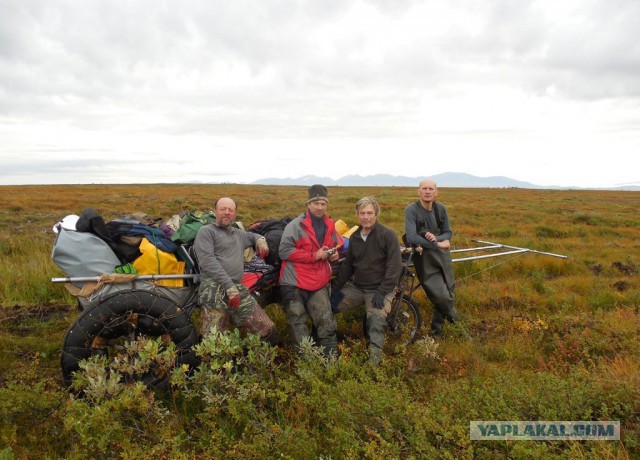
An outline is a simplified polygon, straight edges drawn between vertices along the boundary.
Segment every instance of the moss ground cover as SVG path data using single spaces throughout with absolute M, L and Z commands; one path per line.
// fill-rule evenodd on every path
M 58 364 L 61 339 L 77 314 L 75 300 L 49 278 L 63 275 L 51 261 L 52 225 L 63 217 L 92 206 L 107 220 L 139 211 L 167 219 L 182 210 L 208 211 L 216 198 L 225 194 L 237 200 L 239 219 L 248 224 L 262 218 L 294 216 L 304 210 L 305 187 L 230 185 L 90 185 L 82 186 L 0 186 L 0 278 L 0 458 L 599 458 L 622 459 L 640 457 L 640 276 L 640 220 L 636 216 L 640 195 L 634 192 L 501 189 L 441 189 L 440 198 L 449 208 L 456 248 L 472 246 L 478 239 L 569 255 L 568 261 L 530 254 L 509 260 L 493 259 L 456 264 L 457 304 L 463 322 L 460 327 L 446 327 L 444 338 L 435 344 L 422 339 L 407 348 L 388 347 L 379 369 L 368 368 L 358 313 L 338 317 L 342 356 L 336 361 L 323 360 L 310 348 L 301 360 L 286 345 L 271 350 L 248 338 L 228 335 L 203 344 L 211 360 L 195 374 L 174 373 L 171 391 L 157 392 L 104 375 L 105 364 L 93 363 L 94 380 L 77 382 L 94 396 L 76 399 L 63 387 Z M 469 420 L 621 420 L 621 442 L 470 441 Z M 381 221 L 395 230 L 399 238 L 403 232 L 403 208 L 416 197 L 414 188 L 330 187 L 330 216 L 355 225 L 353 206 L 359 197 L 375 195 L 383 207 Z M 276 304 L 266 309 L 281 330 L 285 328 L 284 314 Z M 432 311 L 422 292 L 416 296 L 427 321 Z

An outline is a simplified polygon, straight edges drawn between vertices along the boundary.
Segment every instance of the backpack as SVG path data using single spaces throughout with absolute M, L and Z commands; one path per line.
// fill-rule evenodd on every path
M 285 226 L 293 219 L 287 217 L 280 219 L 269 219 L 255 222 L 249 227 L 247 231 L 259 234 L 265 237 L 269 248 L 269 253 L 265 260 L 267 264 L 274 266 L 280 265 L 281 261 L 279 257 L 279 246 Z
M 178 244 L 185 244 L 193 242 L 199 229 L 204 225 L 215 222 L 215 214 L 211 212 L 205 214 L 199 215 L 189 212 L 181 219 L 179 228 L 175 231 L 171 237 L 172 241 Z

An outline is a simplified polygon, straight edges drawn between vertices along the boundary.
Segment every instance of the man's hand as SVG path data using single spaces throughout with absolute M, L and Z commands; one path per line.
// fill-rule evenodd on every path
M 268 256 L 269 252 L 269 248 L 266 239 L 263 237 L 261 237 L 257 240 L 256 245 L 256 253 L 261 259 L 265 259 Z
M 384 304 L 385 298 L 383 294 L 377 293 L 373 296 L 372 303 L 373 307 L 377 309 L 381 310 L 384 308 Z
M 328 260 L 332 262 L 339 260 L 338 248 L 329 248 L 324 246 L 318 250 L 315 255 L 315 260 Z
M 450 249 L 450 241 L 448 240 L 442 240 L 444 241 L 437 242 L 436 245 L 438 248 L 443 249 Z
M 426 232 L 425 235 L 425 239 L 430 242 L 436 242 L 436 235 L 430 232 Z
M 239 307 L 241 298 L 239 290 L 234 286 L 231 287 L 226 289 L 227 296 L 228 298 L 227 303 L 228 307 L 232 309 L 236 309 Z

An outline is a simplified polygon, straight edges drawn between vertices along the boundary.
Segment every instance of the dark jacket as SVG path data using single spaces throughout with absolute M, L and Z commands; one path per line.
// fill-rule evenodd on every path
M 367 237 L 366 241 L 362 239 L 360 226 L 351 236 L 348 251 L 345 259 L 342 263 L 333 286 L 339 289 L 353 276 L 353 284 L 357 287 L 364 290 L 375 290 L 379 293 L 385 295 L 393 291 L 397 284 L 401 273 L 402 263 L 399 243 L 395 234 L 389 227 L 376 223 Z

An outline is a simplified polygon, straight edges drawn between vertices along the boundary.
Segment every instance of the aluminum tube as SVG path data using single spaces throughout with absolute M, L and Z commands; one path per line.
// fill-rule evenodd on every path
M 195 279 L 200 275 L 194 274 L 169 274 L 167 275 L 140 275 L 135 278 L 134 281 L 141 280 L 152 280 L 175 279 Z M 92 282 L 100 282 L 101 275 L 90 277 L 76 277 L 54 278 L 50 279 L 54 283 L 72 283 L 79 282 L 77 283 Z
M 496 257 L 513 254 L 523 253 L 526 252 L 530 252 L 529 249 L 521 248 L 517 250 L 491 254 L 461 258 L 456 258 L 452 259 L 452 262 L 458 262 L 474 260 Z
M 497 245 L 489 246 L 485 246 L 472 248 L 468 248 L 451 250 L 450 252 L 453 253 L 457 253 L 474 251 L 483 250 L 488 250 L 497 249 L 501 247 L 501 245 Z
M 529 252 L 556 257 L 566 259 L 568 258 L 568 256 L 547 252 L 539 251 L 531 249 L 527 249 Z M 498 245 L 501 247 L 513 249 L 525 249 L 527 248 L 520 248 L 518 247 L 501 244 Z M 473 240 L 473 241 L 484 244 L 496 244 L 498 243 L 494 243 L 480 240 Z

